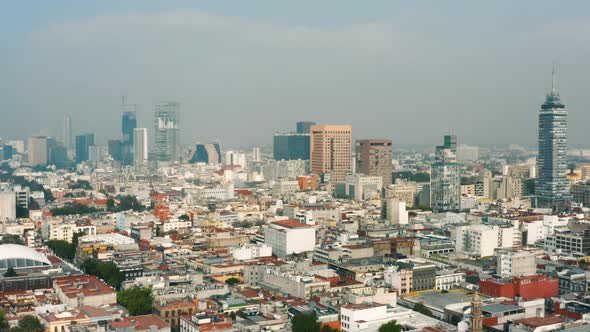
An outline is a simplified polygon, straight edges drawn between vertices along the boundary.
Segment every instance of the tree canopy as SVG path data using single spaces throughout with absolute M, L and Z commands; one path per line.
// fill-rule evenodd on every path
M 394 320 L 388 322 L 383 324 L 379 327 L 378 332 L 402 332 L 404 326 L 397 324 L 398 323 Z
M 20 319 L 17 326 L 10 329 L 9 332 L 45 332 L 45 327 L 39 320 L 39 319 L 34 316 L 30 315 L 26 315 Z
M 24 242 L 21 236 L 17 235 L 8 234 L 4 235 L 3 235 L 1 241 L 0 239 L 0 244 L 13 244 L 24 245 Z
M 417 312 L 421 313 L 427 316 L 432 317 L 432 311 L 426 307 L 423 303 L 419 303 L 414 306 L 413 310 Z
M 77 180 L 77 181 L 69 185 L 69 188 L 72 189 L 77 189 L 92 190 L 93 188 L 89 182 L 85 180 Z
M 63 207 L 51 209 L 52 216 L 73 215 L 80 215 L 94 213 L 102 211 L 96 208 L 75 202 L 74 203 L 70 203 L 63 206 Z
M 94 275 L 100 278 L 115 289 L 119 289 L 121 285 L 125 278 L 123 273 L 122 273 L 114 262 L 103 262 L 93 259 L 88 259 L 83 263 L 81 267 L 87 274 Z
M 230 278 L 226 280 L 225 279 L 225 283 L 229 285 L 229 286 L 233 286 L 240 283 L 240 280 L 236 278 L 232 277 L 233 278 Z
M 67 260 L 72 261 L 75 255 L 76 248 L 74 244 L 61 240 L 48 240 L 47 245 L 54 253 L 57 256 Z
M 291 320 L 292 328 L 292 332 L 337 332 L 338 330 L 331 327 L 327 325 L 321 326 L 321 324 L 318 320 L 315 312 L 311 314 L 301 314 L 296 316 Z
M 117 302 L 123 306 L 128 310 L 130 314 L 134 316 L 139 315 L 143 315 L 151 313 L 152 309 L 152 304 L 153 300 L 152 293 L 150 288 L 132 288 L 118 292 L 117 297 Z
M 110 198 L 107 201 L 107 210 L 110 212 L 118 212 L 132 210 L 137 212 L 141 212 L 145 210 L 145 206 L 142 205 L 138 200 L 136 196 L 128 195 L 121 195 L 116 197 L 116 199 Z

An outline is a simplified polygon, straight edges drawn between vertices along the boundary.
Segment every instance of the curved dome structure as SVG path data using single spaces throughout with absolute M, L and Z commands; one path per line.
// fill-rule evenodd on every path
M 27 269 L 51 266 L 51 262 L 42 254 L 28 247 L 14 244 L 4 244 L 0 246 L 0 270 L 5 270 L 12 267 L 14 269 Z

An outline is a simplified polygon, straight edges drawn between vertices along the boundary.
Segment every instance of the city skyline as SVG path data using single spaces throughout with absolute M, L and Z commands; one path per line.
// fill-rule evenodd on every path
M 190 5 L 175 1 L 167 5 L 122 6 L 121 10 L 109 9 L 109 4 L 84 9 L 74 6 L 65 15 L 51 11 L 14 26 L 8 40 L 14 47 L 6 55 L 8 66 L 5 76 L 19 79 L 1 82 L 5 103 L 12 112 L 6 112 L 0 128 L 3 138 L 23 138 L 34 135 L 60 136 L 60 122 L 66 112 L 71 114 L 75 132 L 95 132 L 99 143 L 105 145 L 108 137 L 116 137 L 119 96 L 123 94 L 138 105 L 138 127 L 152 128 L 150 113 L 154 104 L 162 100 L 175 100 L 183 105 L 184 130 L 181 139 L 183 143 L 222 141 L 226 146 L 271 144 L 272 133 L 302 118 L 322 123 L 349 123 L 355 126 L 354 139 L 381 137 L 393 140 L 395 146 L 431 145 L 450 128 L 468 145 L 503 145 L 514 143 L 534 147 L 536 127 L 531 119 L 536 115 L 537 101 L 548 88 L 551 61 L 558 63 L 560 87 L 571 111 L 570 146 L 585 146 L 583 123 L 589 120 L 588 103 L 584 90 L 588 76 L 587 21 L 583 13 L 589 12 L 587 2 L 575 2 L 566 8 L 551 2 L 525 1 L 516 5 L 505 2 L 487 10 L 483 17 L 477 7 L 463 1 L 455 4 L 405 5 L 378 2 L 371 8 L 359 8 L 351 4 L 341 4 L 345 13 L 330 16 L 329 22 L 317 21 L 335 2 L 318 6 L 316 16 L 308 17 L 303 5 L 292 8 L 289 20 L 281 20 L 285 13 L 271 4 L 263 14 L 245 8 L 230 10 L 226 6 L 204 2 Z M 101 56 L 114 48 L 121 51 L 107 69 Z M 464 31 L 458 23 L 471 16 L 472 32 Z M 210 32 L 219 33 L 220 48 L 211 44 Z M 140 39 L 136 31 L 146 28 L 146 42 L 128 42 Z M 106 39 L 115 28 L 123 43 Z M 153 38 L 169 40 L 167 47 L 159 47 Z M 248 123 L 252 129 L 238 135 L 242 123 Z M 407 123 L 421 125 L 422 131 L 411 130 Z M 423 17 L 432 24 L 420 25 L 416 17 Z M 444 37 L 449 45 L 443 47 L 436 37 Z M 77 60 L 63 63 L 73 53 Z M 444 15 L 432 15 L 433 10 L 443 11 Z M 169 47 L 176 49 L 174 54 L 164 51 Z M 246 55 L 236 59 L 228 53 Z M 42 62 L 36 55 L 47 53 Z M 14 6 L 23 11 L 26 3 Z M 27 70 L 26 63 L 36 64 Z M 198 52 L 203 46 L 208 52 Z

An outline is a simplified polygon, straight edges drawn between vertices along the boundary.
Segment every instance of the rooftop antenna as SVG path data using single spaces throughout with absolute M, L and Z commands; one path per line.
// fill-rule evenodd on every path
M 553 61 L 552 68 L 552 83 L 551 90 L 554 94 L 555 92 L 555 64 Z

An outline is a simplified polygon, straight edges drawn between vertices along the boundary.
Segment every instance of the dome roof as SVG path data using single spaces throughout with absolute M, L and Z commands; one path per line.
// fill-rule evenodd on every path
M 0 260 L 13 259 L 28 259 L 51 265 L 51 262 L 44 255 L 40 253 L 35 250 L 25 246 L 13 244 L 2 244 L 0 247 Z

